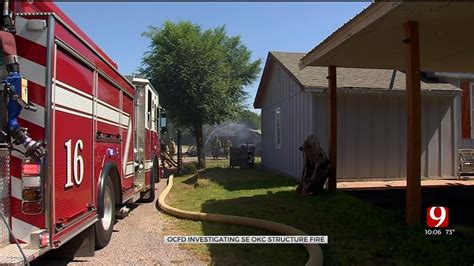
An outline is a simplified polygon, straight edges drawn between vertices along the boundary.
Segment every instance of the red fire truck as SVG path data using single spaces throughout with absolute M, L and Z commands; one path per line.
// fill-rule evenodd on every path
M 51 250 L 61 248 L 76 255 L 93 255 L 94 249 L 105 247 L 110 241 L 116 215 L 125 215 L 128 210 L 124 204 L 139 201 L 153 201 L 155 194 L 154 185 L 160 179 L 159 129 L 166 127 L 166 118 L 161 119 L 158 94 L 147 80 L 136 76 L 125 77 L 120 74 L 116 64 L 52 2 L 18 1 L 3 1 L 0 36 L 1 54 L 3 58 L 0 109 L 0 166 L 0 191 L 2 196 L 0 230 L 0 264 L 15 264 L 28 262 Z

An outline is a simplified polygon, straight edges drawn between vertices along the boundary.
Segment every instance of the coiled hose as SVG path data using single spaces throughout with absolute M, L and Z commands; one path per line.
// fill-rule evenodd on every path
M 168 184 L 164 190 L 160 195 L 158 201 L 160 208 L 165 212 L 175 217 L 193 220 L 205 221 L 229 224 L 237 225 L 241 225 L 258 228 L 282 234 L 283 235 L 308 235 L 304 232 L 291 226 L 266 220 L 238 216 L 217 214 L 213 214 L 181 210 L 170 206 L 165 203 L 165 199 L 173 185 L 173 176 L 171 175 L 168 180 Z M 315 244 L 303 244 L 309 255 L 306 265 L 317 266 L 323 265 L 323 254 L 319 245 Z

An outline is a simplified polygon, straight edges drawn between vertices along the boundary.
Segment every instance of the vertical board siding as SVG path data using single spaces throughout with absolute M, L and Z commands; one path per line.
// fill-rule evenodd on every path
M 446 110 L 446 112 L 440 112 L 441 123 L 440 128 L 440 165 L 440 175 L 444 177 L 447 176 L 452 176 L 455 171 L 454 165 L 456 164 L 456 160 L 454 160 L 454 163 L 450 163 L 450 158 L 454 159 L 457 155 L 457 152 L 453 152 L 457 149 L 451 149 L 452 146 L 456 148 L 454 141 L 454 133 L 451 129 L 454 123 L 453 118 L 454 120 L 453 112 L 454 108 L 453 106 L 454 100 L 451 102 L 440 101 L 440 110 Z M 453 140 L 452 142 L 444 141 L 442 140 Z
M 357 139 L 358 133 L 357 127 L 358 123 L 357 104 L 357 96 L 353 97 L 343 97 L 345 102 L 342 109 L 344 110 L 341 115 L 341 121 L 343 124 L 341 128 L 341 133 L 342 141 L 343 145 L 341 145 L 342 157 L 345 163 L 341 164 L 342 172 L 341 174 L 348 173 L 357 173 L 357 149 L 358 143 Z M 355 158 L 352 160 L 344 160 L 344 158 Z M 351 134 L 346 134 L 346 132 L 351 132 Z
M 407 145 L 407 141 L 406 137 L 407 133 L 407 119 L 406 110 L 407 108 L 405 96 L 401 96 L 400 98 L 399 96 L 400 110 L 400 124 L 398 125 L 400 129 L 399 132 L 401 144 L 400 142 L 400 171 L 399 175 L 404 178 L 406 178 L 406 172 L 407 170 L 406 165 Z M 423 118 L 423 113 L 422 116 Z
M 388 121 L 385 120 L 385 114 L 386 108 L 385 101 L 387 97 L 383 95 L 374 95 L 372 100 L 372 106 L 373 110 L 371 111 L 372 125 L 372 136 L 371 154 L 372 159 L 371 161 L 372 175 L 371 177 L 375 178 L 386 177 L 386 161 L 385 157 L 386 153 L 386 125 L 385 125 Z M 350 178 L 352 176 L 346 176 Z
M 337 122 L 337 161 L 341 163 L 344 159 L 344 155 L 345 156 L 342 150 L 342 149 L 346 144 L 343 137 L 342 138 L 343 132 L 343 121 L 345 110 L 346 112 L 345 98 L 337 96 L 337 113 L 338 111 L 337 117 L 338 121 Z M 337 175 L 341 177 L 344 173 L 344 169 L 343 164 L 342 164 L 337 163 Z M 325 115 L 327 119 L 328 129 L 327 134 L 328 134 L 327 138 L 329 142 L 329 127 L 330 129 L 329 117 L 329 102 L 328 105 L 328 109 L 326 109 L 326 111 Z M 328 152 L 329 148 L 329 143 L 328 141 L 328 149 L 325 151 Z
M 338 179 L 402 178 L 406 176 L 406 104 L 404 95 L 390 94 L 373 94 L 339 93 L 338 101 Z M 304 93 L 279 65 L 274 65 L 262 105 L 262 163 L 264 167 L 300 179 L 303 162 L 302 154 L 298 149 L 309 134 L 317 134 L 323 148 L 327 152 L 329 139 L 328 132 L 328 95 Z M 421 167 L 423 176 L 432 177 L 446 177 L 456 175 L 457 150 L 461 132 L 455 127 L 460 124 L 459 103 L 459 96 L 422 95 L 422 154 Z M 274 111 L 277 106 L 281 108 L 281 149 L 275 149 L 275 128 Z
M 440 136 L 441 138 L 440 129 L 441 124 L 440 111 L 441 113 L 439 101 L 436 97 L 429 97 L 430 104 L 425 103 L 426 108 L 427 110 L 426 114 L 427 118 L 426 138 L 426 142 L 428 143 L 426 163 L 427 169 L 427 173 L 425 173 L 425 176 L 441 176 L 440 169 Z
M 398 97 L 389 97 L 387 105 L 387 141 L 386 145 L 387 148 L 386 152 L 387 156 L 386 158 L 387 162 L 387 177 L 392 178 L 399 178 L 401 171 L 401 134 L 400 130 L 401 118 L 401 104 L 400 106 L 401 99 Z
M 366 166 L 371 164 L 371 156 L 372 142 L 371 119 L 359 119 L 359 124 L 358 122 L 359 130 L 358 134 L 359 138 L 359 145 L 357 157 L 358 165 L 358 176 L 364 176 L 369 177 L 372 175 L 371 168 Z M 370 99 L 366 97 L 359 97 L 359 117 L 364 118 L 370 117 Z
M 326 151 L 328 151 L 329 143 L 329 137 L 328 133 L 329 129 L 328 110 L 329 106 L 327 105 L 329 100 L 327 95 L 315 95 L 313 98 L 315 102 L 313 110 L 314 109 L 315 118 L 313 127 L 313 131 L 315 135 L 319 137 L 320 143 L 322 148 Z
M 426 97 L 422 97 L 421 100 L 421 154 L 421 176 L 426 176 L 428 166 L 427 165 L 427 154 L 428 150 L 427 137 L 427 131 L 425 130 L 427 127 L 427 119 L 428 121 L 426 114 L 427 112 Z
M 313 108 L 314 102 L 312 94 L 302 92 L 300 88 L 287 74 L 279 65 L 275 65 L 270 75 L 268 86 L 263 100 L 261 116 L 262 116 L 262 163 L 264 167 L 296 178 L 300 178 L 303 161 L 303 155 L 298 149 L 303 143 L 306 137 L 313 133 Z M 275 143 L 275 122 L 274 111 L 279 106 L 281 110 L 281 148 L 276 150 Z

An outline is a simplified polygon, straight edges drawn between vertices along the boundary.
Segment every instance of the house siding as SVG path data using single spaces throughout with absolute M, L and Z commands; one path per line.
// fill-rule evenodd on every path
M 372 94 L 338 93 L 338 179 L 391 179 L 404 178 L 406 174 L 406 106 L 405 95 L 386 93 Z M 302 154 L 298 149 L 309 134 L 316 134 L 319 138 L 323 149 L 328 151 L 328 94 L 314 94 L 302 92 L 300 88 L 287 73 L 277 64 L 271 71 L 267 89 L 262 102 L 262 163 L 264 167 L 300 179 L 303 162 Z M 460 95 L 422 95 L 422 148 L 421 169 L 423 177 L 451 177 L 456 175 L 457 153 L 461 131 L 456 128 L 460 126 Z M 281 110 L 281 149 L 275 149 L 275 110 L 279 106 Z
M 305 139 L 313 130 L 313 97 L 311 94 L 302 92 L 299 86 L 287 74 L 278 64 L 272 68 L 268 84 L 269 88 L 266 92 L 263 102 L 261 115 L 262 119 L 262 163 L 264 167 L 292 177 L 299 178 L 303 163 L 303 158 L 301 153 L 298 149 L 303 143 Z M 275 122 L 275 108 L 279 107 L 281 112 L 281 145 L 280 149 L 276 149 Z
M 338 179 L 369 179 L 388 178 L 393 179 L 406 177 L 406 107 L 404 95 L 372 94 L 338 94 Z M 455 130 L 460 118 L 455 108 L 460 96 L 444 96 L 422 95 L 422 153 L 421 164 L 422 176 L 429 177 L 450 177 L 456 175 L 456 155 L 458 147 L 459 132 Z M 323 148 L 327 151 L 328 145 L 328 100 L 327 95 L 319 95 L 314 97 L 314 132 L 320 139 Z

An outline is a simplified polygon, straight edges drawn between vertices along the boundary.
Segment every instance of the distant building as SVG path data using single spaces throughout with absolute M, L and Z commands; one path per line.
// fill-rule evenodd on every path
M 394 179 L 406 176 L 406 133 L 405 76 L 403 72 L 388 70 L 337 68 L 338 104 L 338 179 Z M 304 53 L 292 53 L 270 52 L 268 56 L 253 107 L 261 109 L 262 123 L 262 165 L 267 168 L 299 179 L 303 165 L 302 153 L 298 149 L 309 134 L 317 134 L 324 149 L 328 151 L 328 112 L 327 67 L 307 67 L 300 71 L 298 64 Z M 457 162 L 456 157 L 461 138 L 461 89 L 448 83 L 439 82 L 432 83 L 422 82 L 422 158 L 421 162 L 422 176 L 429 177 L 445 177 L 456 176 Z

